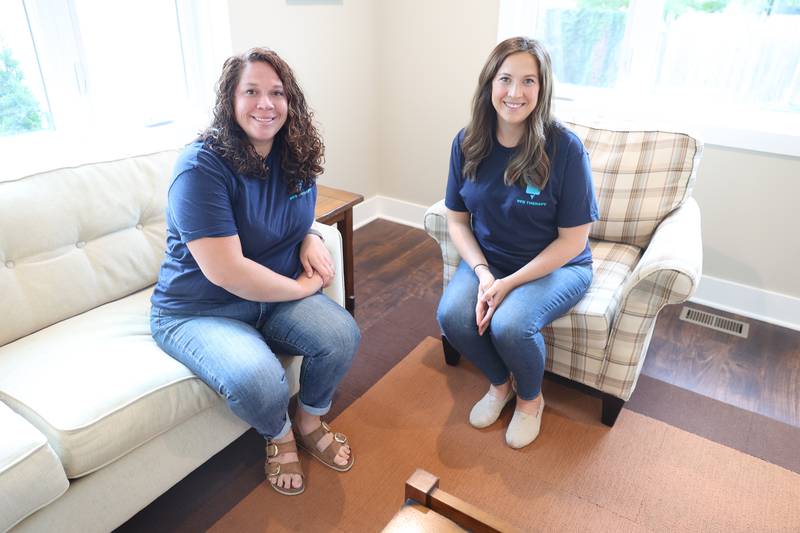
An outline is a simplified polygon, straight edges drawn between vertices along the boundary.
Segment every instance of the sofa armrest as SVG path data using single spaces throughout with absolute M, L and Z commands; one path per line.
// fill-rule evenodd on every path
M 603 381 L 609 379 L 623 391 L 622 398 L 627 400 L 634 388 L 648 347 L 658 313 L 665 305 L 681 303 L 689 299 L 696 291 L 702 272 L 702 252 L 701 219 L 698 204 L 693 198 L 688 198 L 684 204 L 663 220 L 654 233 L 649 245 L 639 262 L 624 285 L 619 308 L 615 317 L 597 387 L 603 390 Z
M 424 216 L 424 226 L 427 233 L 437 241 L 441 249 L 443 260 L 443 289 L 447 286 L 459 263 L 461 258 L 454 244 L 450 238 L 447 225 L 447 208 L 445 207 L 444 200 L 441 200 L 429 207 Z
M 335 268 L 334 278 L 330 285 L 322 291 L 341 306 L 345 306 L 344 287 L 344 277 L 343 248 L 341 235 L 335 226 L 329 226 L 318 222 L 314 222 L 311 227 L 320 232 L 324 239 L 326 248 L 328 249 L 334 262 Z

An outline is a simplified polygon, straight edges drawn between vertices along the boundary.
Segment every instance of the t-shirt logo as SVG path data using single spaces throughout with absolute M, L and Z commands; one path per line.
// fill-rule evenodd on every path
M 538 201 L 533 200 L 541 194 L 541 190 L 537 187 L 529 184 L 526 188 L 525 192 L 529 197 L 529 199 L 519 198 L 516 199 L 516 203 L 522 205 L 530 207 L 543 207 L 547 205 L 546 202 Z
M 304 196 L 312 191 L 312 187 L 310 187 L 298 193 L 290 195 L 288 200 L 294 200 L 300 197 Z

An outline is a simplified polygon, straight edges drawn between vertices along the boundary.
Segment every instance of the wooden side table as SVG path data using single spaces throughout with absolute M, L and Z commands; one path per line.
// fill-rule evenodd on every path
M 343 252 L 345 295 L 345 307 L 353 316 L 355 307 L 353 248 L 353 225 L 352 210 L 353 206 L 363 201 L 364 196 L 339 189 L 318 185 L 318 191 L 315 212 L 315 217 L 318 222 L 328 224 L 336 223 L 343 240 Z

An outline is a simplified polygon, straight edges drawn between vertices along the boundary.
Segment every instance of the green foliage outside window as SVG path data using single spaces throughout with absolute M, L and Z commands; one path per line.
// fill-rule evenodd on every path
M 556 77 L 563 83 L 602 88 L 615 88 L 619 69 L 619 55 L 629 16 L 630 0 L 577 0 L 574 8 L 553 7 L 544 11 L 538 34 L 550 52 Z M 664 20 L 669 22 L 694 12 L 707 15 L 720 14 L 729 8 L 742 9 L 756 16 L 785 15 L 800 15 L 800 0 L 664 0 L 663 7 Z M 647 3 L 652 0 L 640 0 Z
M 604 5 L 596 8 L 564 9 L 550 9 L 545 12 L 543 39 L 550 53 L 555 74 L 561 82 L 585 86 L 602 87 L 612 87 L 616 84 L 618 53 L 625 31 L 627 14 L 624 10 L 608 9 Z M 607 0 L 593 2 L 599 4 L 617 4 L 622 2 L 611 2 Z M 580 36 L 580 39 L 567 39 L 563 36 Z
M 580 9 L 593 9 L 609 11 L 627 10 L 631 0 L 579 0 L 576 6 Z
M 666 0 L 664 6 L 665 16 L 669 19 L 673 19 L 688 11 L 694 11 L 706 13 L 716 13 L 721 12 L 730 5 L 737 5 L 747 10 L 768 15 L 775 14 L 797 14 L 800 10 L 800 0 Z
M 722 12 L 729 4 L 737 4 L 770 14 L 784 13 L 789 14 L 797 14 L 800 10 L 800 0 L 666 0 L 664 4 L 665 13 L 675 17 L 689 10 L 710 13 Z M 630 0 L 578 0 L 577 9 L 592 9 L 606 11 L 624 11 L 630 7 Z
M 10 49 L 4 48 L 0 53 L 0 135 L 11 135 L 43 129 L 42 115 L 38 102 L 24 82 L 24 77 L 18 61 L 13 58 Z

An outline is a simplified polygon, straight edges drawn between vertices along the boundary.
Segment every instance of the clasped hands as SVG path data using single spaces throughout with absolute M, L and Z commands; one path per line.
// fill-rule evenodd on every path
M 309 234 L 305 236 L 302 242 L 299 256 L 303 271 L 297 279 L 303 285 L 310 283 L 314 289 L 312 293 L 322 288 L 328 287 L 333 280 L 335 272 L 333 259 L 329 251 L 321 239 L 317 235 Z
M 496 279 L 486 267 L 478 271 L 479 284 L 478 289 L 478 296 L 475 311 L 478 333 L 482 336 L 489 326 L 493 315 L 496 310 L 513 287 L 509 281 L 504 278 Z

